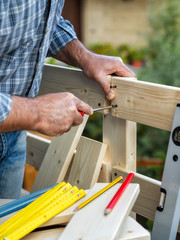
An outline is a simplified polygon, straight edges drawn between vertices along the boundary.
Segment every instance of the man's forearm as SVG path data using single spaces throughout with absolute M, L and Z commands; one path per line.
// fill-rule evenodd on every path
M 8 116 L 4 122 L 0 124 L 0 133 L 12 131 L 21 130 L 25 130 L 33 129 L 33 126 L 35 126 L 35 122 L 37 121 L 37 111 L 34 110 L 38 108 L 35 108 L 34 103 L 34 99 L 27 98 L 23 97 L 16 96 L 12 96 L 12 105 L 11 110 Z
M 60 135 L 69 130 L 73 126 L 79 125 L 82 122 L 83 118 L 79 111 L 81 111 L 88 115 L 92 114 L 92 110 L 90 106 L 79 99 L 72 94 L 63 92 L 64 93 L 54 93 L 36 97 L 34 98 L 28 98 L 16 96 L 12 96 L 12 105 L 11 110 L 8 116 L 3 123 L 0 124 L 0 133 L 12 131 L 23 130 L 34 130 L 38 131 L 47 135 L 56 136 Z
M 79 40 L 75 39 L 69 43 L 59 52 L 54 56 L 52 56 L 56 59 L 66 63 L 67 64 L 72 66 L 81 68 L 82 70 L 84 67 L 84 66 L 91 56 L 93 57 L 93 53 L 92 53 L 82 45 L 82 44 Z

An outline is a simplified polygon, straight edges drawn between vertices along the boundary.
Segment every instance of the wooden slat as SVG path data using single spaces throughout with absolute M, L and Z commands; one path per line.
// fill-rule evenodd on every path
M 112 181 L 112 164 L 110 162 L 104 161 L 103 161 L 99 176 L 98 181 L 100 183 L 108 183 Z
M 63 232 L 64 228 L 65 227 L 61 227 L 53 229 L 39 231 L 33 232 L 22 238 L 22 240 L 58 240 L 59 237 L 62 232 Z
M 42 137 L 36 135 L 28 132 L 27 135 L 27 150 L 26 159 L 26 163 L 31 164 L 29 165 L 34 166 L 38 171 L 40 167 L 45 155 L 51 141 Z
M 158 84 L 140 81 L 136 81 L 112 76 L 112 84 L 116 86 L 116 99 L 111 103 L 119 106 L 112 110 L 112 115 L 121 118 L 144 124 L 150 126 L 162 129 L 169 131 L 171 130 L 172 122 L 176 105 L 176 104 L 180 102 L 180 88 L 167 86 Z
M 122 232 L 121 232 L 117 238 L 117 240 L 140 240 L 150 240 L 150 233 L 146 230 L 139 224 L 133 219 L 130 217 L 129 216 L 124 224 Z M 59 227 L 54 229 L 44 230 L 33 232 L 27 235 L 26 237 L 22 238 L 22 240 L 58 240 L 64 229 L 63 227 Z
M 48 65 L 46 64 L 44 67 L 41 86 L 40 87 L 39 95 L 48 94 L 46 93 L 63 92 L 70 92 L 85 102 L 86 102 L 94 108 L 98 107 L 100 103 L 102 106 L 108 104 L 108 102 L 105 98 L 104 93 L 101 88 L 94 80 L 90 80 L 83 74 L 81 70 L 56 66 Z
M 153 220 L 155 216 L 156 207 L 158 206 L 160 197 L 160 182 L 151 178 L 147 177 L 137 173 L 135 173 L 135 176 L 132 181 L 133 183 L 137 183 L 140 184 L 140 193 L 136 202 L 134 206 L 133 211 L 149 219 Z M 114 179 L 118 176 L 122 176 L 125 178 L 126 178 L 129 172 L 133 172 L 131 171 L 127 171 L 119 167 L 113 167 L 113 171 L 112 169 L 113 175 L 113 179 Z
M 95 183 L 97 182 L 100 171 L 104 157 L 106 149 L 106 145 L 96 141 L 83 137 L 81 137 L 77 149 L 71 168 L 71 170 L 68 178 L 68 182 L 73 185 L 75 185 L 80 188 L 87 189 L 92 188 Z
M 27 132 L 34 135 L 38 136 L 44 139 L 50 140 L 51 141 L 52 140 L 52 136 L 49 136 L 36 131 L 32 131 L 28 130 Z
M 121 231 L 117 237 L 117 240 L 150 240 L 150 233 L 146 230 L 137 222 L 132 218 L 129 216 L 124 224 L 122 231 L 122 233 Z
M 26 163 L 25 165 L 24 174 L 23 183 L 23 187 L 26 191 L 30 192 L 32 188 L 33 185 L 38 173 L 38 170 L 33 166 Z
M 28 133 L 27 144 L 27 161 L 29 165 L 36 167 L 34 168 L 39 169 L 47 150 L 51 141 L 48 141 L 45 139 L 36 135 L 36 133 Z M 98 182 L 104 183 L 102 182 L 111 182 L 112 180 L 112 165 L 110 162 L 104 161 L 103 161 L 100 172 L 98 180 Z M 67 178 L 64 180 L 66 181 L 69 179 Z M 69 177 L 69 172 L 68 175 Z
M 82 133 L 86 124 L 88 117 L 86 114 L 84 117 L 83 123 L 81 125 L 74 127 L 72 127 L 70 131 L 66 133 L 65 133 L 61 136 L 53 138 L 45 156 L 40 168 L 39 171 L 38 175 L 32 188 L 31 192 L 33 192 L 46 187 L 64 179 L 65 176 L 73 156 L 74 152 L 76 148 Z
M 80 210 L 74 215 L 64 230 L 59 239 L 60 240 L 68 240 L 75 239 L 73 240 L 86 239 L 90 240 L 99 239 L 106 239 L 110 240 L 117 239 L 117 237 L 123 228 L 123 225 L 126 220 L 133 205 L 138 195 L 139 191 L 139 184 L 130 184 L 115 206 L 112 212 L 108 215 L 104 217 L 104 211 L 106 207 L 112 198 L 112 197 L 116 192 L 119 188 L 121 184 L 116 184 L 114 186 Z
M 140 240 L 150 240 L 150 233 L 146 230 L 132 218 L 130 217 L 129 216 L 124 224 L 122 232 L 117 236 L 117 240 Z M 21 239 L 23 240 L 58 240 L 62 233 L 65 228 L 61 227 L 53 229 L 45 230 L 44 230 L 33 232 Z
M 117 165 L 127 169 L 136 170 L 136 123 L 124 120 L 125 119 L 119 119 L 108 114 L 109 115 L 104 115 L 103 120 L 103 142 L 108 145 L 107 152 L 106 150 L 105 160 L 111 162 L 113 167 L 114 166 L 118 166 Z

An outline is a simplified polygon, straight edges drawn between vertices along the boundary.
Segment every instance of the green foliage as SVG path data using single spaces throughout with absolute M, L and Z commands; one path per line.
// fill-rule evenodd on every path
M 142 78 L 147 81 L 161 83 L 176 86 L 180 86 L 180 70 L 179 66 L 180 52 L 180 2 L 177 0 L 165 0 L 160 4 L 151 6 L 150 11 L 150 16 L 149 20 L 150 30 L 146 37 L 148 44 L 148 48 L 145 67 L 139 72 L 138 77 Z
M 96 43 L 89 46 L 89 49 L 96 53 L 104 55 L 113 56 L 117 56 L 121 57 L 124 63 L 129 64 L 133 64 L 134 61 L 143 61 L 146 53 L 146 48 L 134 48 L 126 44 L 121 45 L 117 47 L 115 47 L 110 44 L 109 44 Z
M 103 142 L 102 141 L 102 114 L 98 113 L 94 113 L 94 114 L 90 116 L 83 133 L 84 136 L 88 137 L 97 141 Z
M 124 63 L 129 64 L 133 64 L 134 61 L 144 61 L 145 56 L 146 52 L 146 47 L 139 48 L 135 48 L 128 46 L 130 45 L 124 44 L 122 45 L 120 45 L 117 49 L 119 55 L 122 59 Z
M 137 138 L 138 146 L 137 151 L 137 155 L 142 157 L 149 158 L 159 158 L 165 160 L 168 142 L 169 136 L 169 132 L 162 130 L 150 127 L 140 124 L 138 124 L 137 132 L 138 132 Z
M 49 57 L 47 58 L 46 59 L 46 63 L 53 65 L 58 65 L 58 62 L 55 58 Z
M 93 43 L 95 44 L 91 44 L 89 47 L 89 49 L 98 54 L 106 55 L 111 56 L 118 56 L 118 52 L 116 48 L 114 48 L 111 44 L 107 43 L 106 44 L 98 43 Z
M 148 219 L 146 223 L 147 227 L 147 229 L 151 232 L 152 232 L 153 226 L 154 221 L 153 221 L 149 219 Z

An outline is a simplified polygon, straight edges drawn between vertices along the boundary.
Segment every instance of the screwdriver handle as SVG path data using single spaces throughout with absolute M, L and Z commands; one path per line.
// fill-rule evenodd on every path
M 83 116 L 84 116 L 84 112 L 83 111 L 79 111 L 79 113 Z

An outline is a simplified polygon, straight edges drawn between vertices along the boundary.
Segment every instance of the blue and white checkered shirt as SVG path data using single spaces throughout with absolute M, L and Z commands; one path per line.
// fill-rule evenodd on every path
M 1 0 L 0 3 L 0 123 L 4 121 L 10 112 L 12 103 L 11 95 L 16 95 L 20 96 L 33 97 L 37 95 L 39 88 L 43 70 L 44 60 L 47 56 L 53 56 L 63 48 L 69 42 L 76 38 L 76 35 L 72 26 L 68 21 L 64 20 L 61 16 L 62 9 L 64 4 L 64 0 Z

